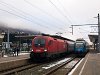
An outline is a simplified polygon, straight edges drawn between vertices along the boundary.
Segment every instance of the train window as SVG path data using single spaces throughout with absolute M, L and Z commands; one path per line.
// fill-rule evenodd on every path
M 76 47 L 79 48 L 80 47 L 84 47 L 84 44 L 82 43 L 76 43 Z
M 41 46 L 39 47 L 44 47 L 45 45 L 45 39 L 39 38 L 34 40 L 34 44 L 36 47 Z

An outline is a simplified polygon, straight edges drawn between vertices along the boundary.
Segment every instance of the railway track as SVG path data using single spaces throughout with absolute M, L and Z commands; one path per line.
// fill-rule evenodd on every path
M 45 74 L 43 75 L 68 75 L 68 74 L 75 66 L 81 59 L 82 58 L 74 58 L 70 60 L 69 61 L 62 64 L 52 70 L 51 70 Z
M 18 74 L 16 73 L 30 68 L 32 68 L 40 65 L 42 64 L 29 64 L 27 65 L 26 65 L 12 69 L 6 70 L 2 72 L 0 72 L 0 75 L 9 75 L 14 74 L 12 75 L 16 74 Z
M 62 58 L 54 61 L 50 61 L 43 63 L 30 64 L 25 66 L 20 67 L 6 71 L 2 72 L 0 72 L 0 75 L 64 75 L 68 74 L 71 70 L 81 59 L 82 58 L 69 57 L 65 57 L 67 58 Z
M 67 57 L 69 58 L 65 58 L 61 60 L 48 63 L 46 63 L 42 65 L 31 68 L 25 71 L 19 72 L 18 75 L 65 75 L 69 73 L 81 59 L 82 58 L 77 58 L 73 57 L 75 58 L 71 57 Z

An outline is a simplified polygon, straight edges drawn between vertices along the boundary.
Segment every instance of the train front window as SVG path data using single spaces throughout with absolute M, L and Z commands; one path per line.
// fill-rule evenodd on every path
M 78 48 L 82 47 L 80 48 L 84 47 L 83 43 L 76 43 L 76 47 Z
M 45 39 L 41 38 L 36 39 L 34 41 L 34 45 L 37 47 L 44 47 L 45 45 Z

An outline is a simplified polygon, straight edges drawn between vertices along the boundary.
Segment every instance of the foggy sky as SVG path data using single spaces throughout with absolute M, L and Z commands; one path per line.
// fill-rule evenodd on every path
M 97 19 L 92 17 L 96 17 L 97 15 L 100 11 L 100 1 L 98 0 L 0 0 L 0 22 L 3 23 L 8 26 L 14 28 L 26 29 L 34 31 L 37 31 L 50 34 L 55 34 L 59 32 L 64 33 L 61 35 L 67 37 L 72 38 L 74 37 L 70 36 L 73 34 L 69 33 L 72 31 L 70 27 L 72 26 L 70 25 L 90 24 L 95 23 L 95 24 L 97 23 Z M 76 38 L 80 38 L 81 37 L 86 39 L 87 41 L 88 37 L 88 34 L 90 34 L 91 30 L 90 26 L 81 26 L 79 27 L 74 27 L 74 35 Z

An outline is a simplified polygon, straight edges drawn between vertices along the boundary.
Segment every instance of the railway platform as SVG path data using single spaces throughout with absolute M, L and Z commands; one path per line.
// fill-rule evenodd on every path
M 100 53 L 95 52 L 97 51 L 91 51 L 93 52 L 89 52 L 83 60 L 79 62 L 81 63 L 78 64 L 78 66 L 73 72 L 73 73 L 68 74 L 71 75 L 100 75 Z
M 25 65 L 28 63 L 29 59 L 29 53 L 20 53 L 19 56 L 14 57 L 16 56 L 6 57 L 1 57 L 0 60 L 0 72 L 8 69 L 14 68 Z
M 22 59 L 29 58 L 29 53 L 21 53 L 17 56 L 15 56 L 7 57 L 5 54 L 5 57 L 0 57 L 0 63 L 11 62 L 9 61 L 14 61 Z

